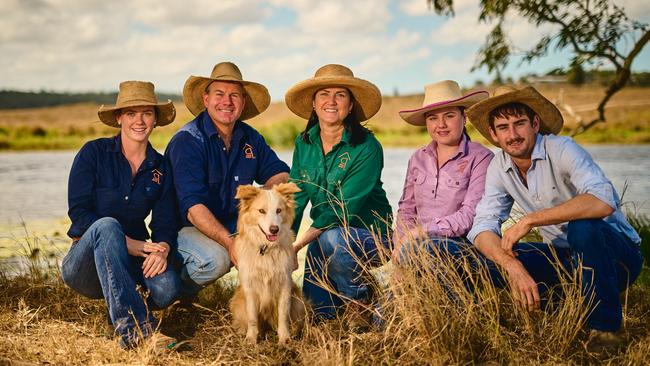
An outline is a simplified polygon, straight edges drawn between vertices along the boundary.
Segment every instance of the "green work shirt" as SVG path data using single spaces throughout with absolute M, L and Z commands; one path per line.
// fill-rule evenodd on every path
M 295 233 L 299 229 L 304 209 L 309 201 L 312 205 L 310 216 L 313 221 L 312 227 L 323 230 L 333 227 L 348 226 L 367 229 L 386 235 L 392 224 L 392 210 L 390 206 L 380 178 L 383 167 L 383 149 L 375 137 L 369 131 L 363 143 L 353 146 L 349 142 L 350 136 L 348 131 L 344 130 L 341 140 L 324 156 L 320 136 L 320 127 L 316 125 L 308 131 L 310 143 L 303 142 L 301 134 L 296 139 L 290 176 L 302 191 L 295 194 L 296 206 L 296 218 L 293 226 Z

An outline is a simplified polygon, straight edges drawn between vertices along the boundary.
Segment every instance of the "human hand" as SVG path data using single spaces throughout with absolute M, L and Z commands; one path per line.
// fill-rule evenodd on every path
M 506 267 L 509 282 L 514 300 L 525 309 L 529 311 L 538 310 L 540 307 L 540 299 L 537 284 L 519 260 L 513 258 Z
M 519 242 L 519 240 L 529 233 L 532 229 L 532 227 L 529 223 L 525 216 L 516 223 L 504 231 L 501 241 L 501 248 L 510 256 L 514 258 L 516 255 L 512 250 L 513 246 Z
M 165 243 L 163 245 L 156 243 L 150 243 L 145 241 L 133 239 L 128 236 L 125 236 L 126 240 L 128 255 L 142 257 L 147 257 L 151 253 L 158 252 L 160 253 L 169 251 L 169 246 Z
M 166 252 L 153 252 L 144 259 L 142 266 L 143 274 L 145 278 L 151 278 L 157 275 L 162 273 L 166 270 L 167 266 L 167 256 Z
M 299 264 L 297 256 L 297 250 L 296 252 L 294 249 L 292 258 L 293 260 L 293 271 L 297 270 L 299 268 Z
M 233 239 L 228 247 L 228 251 L 230 256 L 231 264 L 236 268 L 238 268 L 238 263 L 236 249 L 236 241 L 234 240 Z

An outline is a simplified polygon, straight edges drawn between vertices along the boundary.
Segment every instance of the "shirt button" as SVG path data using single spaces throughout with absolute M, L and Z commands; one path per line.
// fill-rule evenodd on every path
M 129 198 L 129 197 L 130 196 L 125 196 L 124 200 L 125 199 L 127 202 Z

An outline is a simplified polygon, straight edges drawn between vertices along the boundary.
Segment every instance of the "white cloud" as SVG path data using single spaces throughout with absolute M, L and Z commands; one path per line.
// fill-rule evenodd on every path
M 426 0 L 399 0 L 399 9 L 404 13 L 410 16 L 421 16 L 430 15 L 432 11 L 430 9 Z
M 468 55 L 470 56 L 456 57 L 450 57 L 446 56 L 434 59 L 436 60 L 430 67 L 430 75 L 434 77 L 434 82 L 444 80 L 465 80 L 474 62 L 474 55 Z

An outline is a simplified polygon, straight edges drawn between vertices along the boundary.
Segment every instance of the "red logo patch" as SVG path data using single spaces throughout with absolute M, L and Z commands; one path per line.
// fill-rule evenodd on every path
M 245 144 L 244 148 L 245 158 L 250 159 L 255 159 L 255 156 L 253 152 L 253 147 L 249 144 Z
M 161 184 L 160 182 L 160 178 L 161 178 L 163 174 L 158 169 L 154 169 L 152 172 L 152 181 L 159 185 Z

